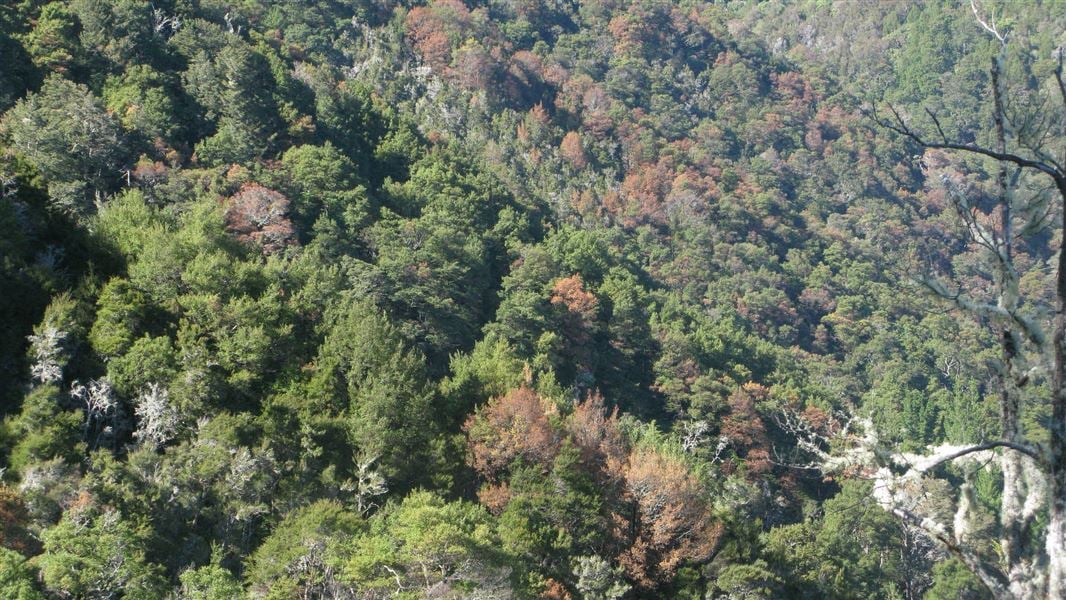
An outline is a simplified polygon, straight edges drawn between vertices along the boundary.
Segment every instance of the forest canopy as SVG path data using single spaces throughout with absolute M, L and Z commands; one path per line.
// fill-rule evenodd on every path
M 1055 494 L 1066 467 L 1054 441 L 1066 433 L 1051 362 L 1056 306 L 1064 199 L 1052 184 L 1066 174 L 1066 3 L 969 1 L 423 0 L 20 0 L 0 5 L 0 524 L 0 597 L 20 599 L 542 598 L 552 600 L 666 598 L 1055 598 L 1066 550 Z M 920 463 L 931 447 L 967 460 Z M 1017 520 L 1004 517 L 1017 489 Z M 1018 151 L 1033 165 L 1003 159 Z

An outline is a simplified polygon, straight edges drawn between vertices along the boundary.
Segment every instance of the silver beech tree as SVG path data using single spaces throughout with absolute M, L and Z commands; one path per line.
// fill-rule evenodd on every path
M 986 145 L 948 135 L 937 114 L 926 109 L 927 122 L 923 127 L 894 107 L 868 113 L 881 128 L 899 134 L 922 149 L 922 166 L 931 185 L 938 186 L 949 200 L 986 277 L 981 285 L 965 285 L 948 273 L 936 272 L 918 277 L 918 283 L 939 300 L 993 328 L 999 344 L 999 359 L 994 366 L 999 414 L 999 437 L 970 444 L 932 446 L 922 453 L 905 453 L 884 442 L 868 419 L 844 416 L 827 430 L 795 413 L 783 414 L 780 424 L 797 435 L 800 448 L 815 456 L 815 465 L 825 472 L 845 472 L 873 479 L 876 503 L 911 525 L 919 528 L 959 558 L 998 599 L 1066 598 L 1066 243 L 1066 223 L 1062 215 L 1066 199 L 1066 91 L 1063 75 L 1063 49 L 1056 50 L 1057 69 L 1038 89 L 1008 86 L 1006 73 L 1010 47 L 1007 35 L 971 1 L 977 23 L 999 43 L 990 71 L 993 130 Z M 999 468 L 1001 487 L 993 552 L 983 551 L 978 543 L 973 478 L 977 470 L 991 465 Z M 1052 288 L 1045 295 L 1023 285 L 1024 268 L 1018 257 L 1018 245 L 1036 241 L 1042 235 L 1058 246 L 1047 261 L 1047 269 L 1056 271 Z M 964 156 L 982 157 L 992 174 L 989 194 L 953 170 L 936 166 Z M 948 464 L 963 481 L 952 489 L 953 503 L 946 515 L 943 504 L 929 501 L 941 489 Z M 1027 424 L 1024 414 L 1046 415 L 1041 425 Z

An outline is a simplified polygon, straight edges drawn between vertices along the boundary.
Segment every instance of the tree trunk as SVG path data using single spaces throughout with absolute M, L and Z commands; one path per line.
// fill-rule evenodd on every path
M 1057 491 L 1052 501 L 1046 549 L 1049 559 L 1048 599 L 1059 600 L 1066 599 L 1066 476 L 1061 465 L 1053 475 L 1052 489 Z M 1060 454 L 1059 463 L 1062 459 Z
M 1066 348 L 1063 343 L 1066 339 L 1066 177 L 1059 175 L 1056 182 L 1064 212 L 1058 264 L 1057 283 L 1057 300 L 1053 340 L 1054 362 L 1052 409 L 1048 458 L 1049 462 L 1049 485 L 1050 503 L 1046 550 L 1049 561 L 1048 586 L 1048 599 L 1066 600 Z
M 999 370 L 1002 443 L 980 444 L 974 448 L 1003 447 L 999 462 L 1004 477 L 1000 510 L 1000 555 L 994 568 L 986 568 L 978 554 L 963 546 L 958 532 L 965 529 L 965 505 L 961 503 L 956 519 L 956 544 L 933 529 L 933 535 L 954 550 L 997 598 L 1066 600 L 1066 168 L 1055 159 L 1063 149 L 1048 150 L 1046 143 L 1063 132 L 1055 127 L 1037 133 L 1013 128 L 1007 108 L 1007 91 L 1000 78 L 1007 55 L 1007 37 L 996 29 L 994 22 L 983 19 L 976 1 L 970 3 L 979 24 L 1001 43 L 1001 52 L 991 63 L 996 143 L 994 148 L 949 139 L 934 112 L 926 110 L 940 138 L 927 139 L 910 127 L 895 108 L 888 106 L 895 121 L 874 117 L 877 123 L 916 142 L 920 147 L 964 152 L 993 159 L 999 163 L 998 179 L 1002 194 L 997 230 L 989 231 L 977 218 L 978 211 L 965 199 L 956 205 L 975 242 L 993 253 L 995 263 L 997 305 L 983 305 L 953 293 L 933 280 L 929 290 L 982 318 L 992 317 L 1004 321 L 1001 340 L 1004 363 Z M 1014 211 L 1012 193 L 1023 170 L 1051 177 L 1058 194 L 1057 207 L 1061 219 L 1052 339 L 1049 346 L 1043 326 L 1023 314 L 1018 277 L 1011 254 L 1014 239 L 1013 220 L 1017 215 L 1030 220 L 1020 230 L 1021 236 L 1032 236 L 1030 228 L 1043 229 L 1043 215 L 1037 222 L 1026 216 L 1033 209 L 1045 210 L 1044 204 L 1023 204 L 1021 213 Z M 1042 394 L 1033 398 L 1025 388 L 1031 374 L 1021 346 L 1025 344 L 1045 367 L 1051 367 L 1051 408 L 1048 443 L 1027 441 L 1020 425 L 1022 400 L 1043 400 Z M 1054 77 L 1063 105 L 1066 109 L 1066 51 L 1059 49 Z M 1042 549 L 1033 537 L 1034 522 L 1046 509 L 1049 519 Z M 1017 149 L 1008 148 L 1009 139 Z M 1016 169 L 1012 177 L 1007 167 Z
M 1028 491 L 1023 472 L 1023 455 L 1010 449 L 1002 451 L 1000 459 L 1003 481 L 1000 515 L 1001 536 L 1000 541 L 1007 570 L 1011 598 L 1036 600 L 1039 582 L 1034 580 L 1034 567 L 1030 545 L 1031 520 L 1026 517 L 1024 507 Z M 1009 384 L 1003 390 L 1001 399 L 1005 426 L 1005 438 L 1010 441 L 1018 441 L 1017 397 L 1012 397 Z

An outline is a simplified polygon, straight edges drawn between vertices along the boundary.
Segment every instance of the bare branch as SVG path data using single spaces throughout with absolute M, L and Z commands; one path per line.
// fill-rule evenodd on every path
M 986 452 L 990 460 L 995 448 L 1006 448 L 1020 453 L 1041 464 L 1046 464 L 1039 450 L 1021 443 L 999 440 L 964 446 L 945 445 L 928 448 L 924 455 L 896 452 L 883 443 L 869 420 L 856 418 L 862 429 L 861 434 L 837 433 L 833 438 L 850 440 L 849 447 L 830 454 L 823 449 L 831 441 L 800 415 L 787 411 L 774 417 L 783 428 L 796 436 L 798 446 L 812 454 L 824 473 L 842 472 L 860 476 L 873 482 L 872 498 L 885 510 L 924 532 L 962 560 L 981 580 L 996 598 L 1012 598 L 1005 574 L 982 557 L 975 548 L 962 542 L 967 520 L 966 497 L 961 497 L 955 516 L 955 536 L 936 515 L 934 509 L 926 503 L 924 481 L 928 472 L 945 463 L 970 458 Z
M 919 467 L 920 472 L 928 471 L 942 464 L 953 461 L 967 455 L 1000 447 L 1011 449 L 1030 457 L 1039 464 L 1043 464 L 1044 458 L 1040 451 L 1030 446 L 1005 440 L 995 440 L 961 448 L 933 458 L 922 463 Z
M 994 300 L 987 304 L 931 277 L 918 281 L 929 291 L 974 315 L 994 321 L 1001 339 L 1002 361 L 997 367 L 1000 393 L 1000 439 L 971 445 L 930 447 L 922 454 L 901 453 L 881 441 L 867 420 L 862 435 L 853 437 L 826 461 L 824 451 L 814 453 L 815 460 L 822 460 L 826 470 L 856 474 L 875 481 L 873 495 L 883 508 L 926 531 L 954 553 L 976 574 L 996 598 L 1041 597 L 1066 598 L 1066 454 L 1066 248 L 1059 243 L 1052 332 L 1021 312 L 1020 280 L 1011 254 L 1014 240 L 1042 230 L 1066 200 L 1066 154 L 1061 158 L 1048 146 L 1060 137 L 1061 111 L 1049 108 L 1052 96 L 1044 93 L 1015 112 L 1004 80 L 1008 35 L 998 27 L 993 14 L 980 5 L 980 0 L 969 0 L 976 22 L 1001 44 L 991 69 L 995 141 L 989 147 L 948 138 L 935 113 L 925 110 L 933 125 L 914 129 L 894 106 L 889 105 L 884 116 L 864 110 L 879 126 L 907 138 L 923 148 L 959 151 L 998 161 L 998 214 L 975 208 L 967 189 L 947 183 L 972 243 L 992 252 L 982 265 L 994 269 Z M 962 487 L 956 510 L 954 540 L 937 520 L 938 508 L 925 499 L 930 471 L 948 462 L 974 466 L 999 461 L 1002 475 L 998 558 L 993 560 L 966 543 L 972 490 L 969 480 Z M 1023 439 L 1020 404 L 1031 400 L 1020 391 L 1041 368 L 1029 368 L 1020 352 L 1023 336 L 1037 346 L 1036 358 L 1052 360 L 1050 438 L 1046 446 Z M 1016 196 L 1023 169 L 1050 176 L 1059 196 L 1041 191 L 1022 204 Z M 1031 532 L 1037 515 L 1050 508 L 1044 549 L 1032 543 Z M 1064 105 L 1066 101 L 1063 48 L 1056 50 L 1055 82 Z M 830 446 L 818 441 L 819 450 Z M 1027 315 L 1046 316 L 1030 310 Z M 982 219 L 993 216 L 991 225 Z
M 1066 82 L 1064 82 L 1063 70 L 1064 56 L 1066 53 L 1063 48 L 1059 47 L 1056 51 L 1058 62 L 1055 72 L 1055 76 L 1063 101 L 1064 105 L 1066 105 Z
M 947 137 L 943 130 L 938 118 L 934 112 L 928 108 L 925 108 L 925 111 L 932 120 L 942 140 L 946 142 L 947 141 Z
M 1042 348 L 1046 342 L 1046 337 L 1042 329 L 1034 321 L 1015 311 L 1010 311 L 1001 306 L 978 302 L 966 297 L 960 292 L 951 292 L 939 281 L 932 278 L 925 277 L 917 279 L 917 282 L 934 294 L 951 302 L 958 308 L 979 316 L 1011 322 L 1018 326 L 1030 341 Z
M 1001 162 L 999 166 L 998 180 L 1001 195 L 1000 204 L 1003 212 L 1002 225 L 1004 230 L 1003 237 L 1003 250 L 999 257 L 1001 263 L 1006 266 L 1012 265 L 1012 189 L 1010 185 L 1008 163 Z M 993 59 L 991 71 L 994 105 L 994 117 L 997 145 L 997 151 L 1002 152 L 1006 151 L 1007 138 L 1006 133 L 1008 122 L 1004 105 L 1003 92 L 1000 73 L 1004 51 L 999 56 Z
M 920 146 L 927 148 L 957 150 L 968 152 L 1011 163 L 1020 167 L 1033 169 L 1042 172 L 1053 179 L 1060 191 L 1066 191 L 1066 175 L 1053 166 L 1040 161 L 1031 159 L 1009 152 L 1001 152 L 973 144 L 966 144 L 947 141 L 939 142 L 928 141 L 912 129 L 893 106 L 888 105 L 888 110 L 893 114 L 893 120 L 881 118 L 872 110 L 862 111 L 881 127 L 892 131 L 909 138 Z
M 982 17 L 976 0 L 970 0 L 971 8 L 976 19 L 983 28 L 990 33 L 1003 45 L 1007 45 L 1007 36 L 999 32 L 995 25 L 994 17 L 990 17 L 987 21 Z
M 973 550 L 964 547 L 951 538 L 940 524 L 931 521 L 901 507 L 895 507 L 889 511 L 905 522 L 920 529 L 928 535 L 938 541 L 952 553 L 958 557 L 981 581 L 989 590 L 995 598 L 1012 598 L 1002 577 L 994 571 L 990 570 L 986 564 Z

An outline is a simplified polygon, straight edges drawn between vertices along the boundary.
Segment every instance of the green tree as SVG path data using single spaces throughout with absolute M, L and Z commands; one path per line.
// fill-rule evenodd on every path
M 0 62 L 9 66 L 0 75 L 0 112 L 5 111 L 38 80 L 38 75 L 32 59 L 25 47 L 25 38 L 19 39 L 19 31 L 22 25 L 11 11 L 0 11 Z
M 16 471 L 21 471 L 38 462 L 58 458 L 73 462 L 85 451 L 82 442 L 82 427 L 84 420 L 80 412 L 64 409 L 65 397 L 55 384 L 37 386 L 23 398 L 21 412 L 15 417 L 8 419 L 6 425 L 17 440 L 10 452 L 8 465 Z
M 305 145 L 290 148 L 280 158 L 285 172 L 283 186 L 289 190 L 293 203 L 294 221 L 306 241 L 317 220 L 324 214 L 345 225 L 346 233 L 354 238 L 368 223 L 371 217 L 372 205 L 355 163 L 328 142 L 321 146 Z
M 93 199 L 101 199 L 117 186 L 126 157 L 125 134 L 116 119 L 106 111 L 88 88 L 53 74 L 47 78 L 38 93 L 32 93 L 17 102 L 0 123 L 11 140 L 14 149 L 20 153 L 46 177 L 50 196 L 56 208 L 74 215 L 84 215 L 91 211 Z
M 389 507 L 372 521 L 370 532 L 353 539 L 350 544 L 350 558 L 345 567 L 345 576 L 359 589 L 369 593 L 389 594 L 398 597 L 419 597 L 433 589 L 447 597 L 478 593 L 483 595 L 502 594 L 508 589 L 508 571 L 497 547 L 498 543 L 490 516 L 479 506 L 463 502 L 448 502 L 434 493 L 420 490 L 411 493 L 401 503 Z
M 141 391 L 150 384 L 166 385 L 177 375 L 179 362 L 178 354 L 170 338 L 166 336 L 154 336 L 144 335 L 131 343 L 127 350 L 109 361 L 107 367 L 108 377 L 117 392 L 125 396 L 129 397 Z
M 933 585 L 926 591 L 924 598 L 931 600 L 943 598 L 950 598 L 962 600 L 985 600 L 991 597 L 988 591 L 974 575 L 966 567 L 961 561 L 955 558 L 950 558 L 937 564 L 933 570 Z
M 152 143 L 174 145 L 182 132 L 183 116 L 174 90 L 176 86 L 171 78 L 147 65 L 133 65 L 120 76 L 109 77 L 103 88 L 103 100 L 106 107 L 118 116 L 123 126 L 128 130 L 138 133 L 143 139 L 144 146 L 151 148 Z
M 347 510 L 338 501 L 320 500 L 314 504 L 298 509 L 287 515 L 249 558 L 245 578 L 253 593 L 268 598 L 316 597 L 329 593 L 340 584 L 335 574 L 340 570 L 345 554 L 343 545 L 352 538 L 361 534 L 365 528 L 361 516 Z
M 433 434 L 432 420 L 435 392 L 428 382 L 424 358 L 417 352 L 408 348 L 397 328 L 376 308 L 364 302 L 347 299 L 331 311 L 332 326 L 326 335 L 315 363 L 315 371 L 309 390 L 315 402 L 315 410 L 327 410 L 345 420 L 354 452 L 368 458 L 376 458 L 390 486 L 395 482 L 403 486 L 427 475 L 421 469 L 429 440 Z
M 75 67 L 76 63 L 82 56 L 81 47 L 77 35 L 78 21 L 66 2 L 49 2 L 42 6 L 35 25 L 25 38 L 25 47 L 34 65 L 45 72 L 67 74 Z
M 597 555 L 579 557 L 574 559 L 573 570 L 577 580 L 576 587 L 584 599 L 591 600 L 616 600 L 624 596 L 632 588 L 622 580 L 623 572 L 621 568 L 612 568 L 609 562 Z
M 228 600 L 238 598 L 243 594 L 243 590 L 239 582 L 230 571 L 220 566 L 212 564 L 184 571 L 180 576 L 181 587 L 179 592 L 182 600 Z
M 11 600 L 44 600 L 45 596 L 37 589 L 35 571 L 27 563 L 27 559 L 17 552 L 4 548 L 0 548 L 0 595 Z
M 901 525 L 890 515 L 877 509 L 869 495 L 870 484 L 848 481 L 837 495 L 824 504 L 824 520 L 780 527 L 771 532 L 766 550 L 768 561 L 786 582 L 787 593 L 799 597 L 872 598 L 893 598 L 902 592 L 906 573 L 900 549 L 904 547 Z
M 43 534 L 45 551 L 37 560 L 44 586 L 52 593 L 82 598 L 102 598 L 120 594 L 126 598 L 147 600 L 160 597 L 167 590 L 160 566 L 146 562 L 145 551 L 149 533 L 146 528 L 131 524 L 115 511 L 92 506 L 92 499 L 82 496 L 80 505 L 66 511 L 62 520 Z
M 215 165 L 250 162 L 263 157 L 274 146 L 282 126 L 276 103 L 269 87 L 262 84 L 272 78 L 266 58 L 242 43 L 228 43 L 212 58 L 202 51 L 190 63 L 184 77 L 186 90 L 204 107 L 207 119 L 217 122 L 216 133 L 196 144 L 195 155 L 205 165 Z
M 69 4 L 81 25 L 80 38 L 83 49 L 113 65 L 124 66 L 144 61 L 151 56 L 151 43 L 157 39 L 153 34 L 153 5 L 145 0 L 72 0 Z
M 128 280 L 115 278 L 105 284 L 98 297 L 96 318 L 89 332 L 88 339 L 93 348 L 100 356 L 110 359 L 125 354 L 133 344 L 136 336 L 145 326 L 149 303 L 145 295 L 130 285 Z
M 752 564 L 737 564 L 729 565 L 720 572 L 713 584 L 713 589 L 731 600 L 767 600 L 774 598 L 781 597 L 783 581 L 770 567 L 764 560 L 757 560 Z
M 505 267 L 506 252 L 500 236 L 508 232 L 498 230 L 499 219 L 509 200 L 506 193 L 487 175 L 463 165 L 456 156 L 433 154 L 412 166 L 410 179 L 402 184 L 387 184 L 388 202 L 382 218 L 365 233 L 376 260 L 373 265 L 359 265 L 356 287 L 390 311 L 410 338 L 418 341 L 434 364 L 440 364 L 451 352 L 472 347 L 477 326 L 484 320 L 490 286 Z

